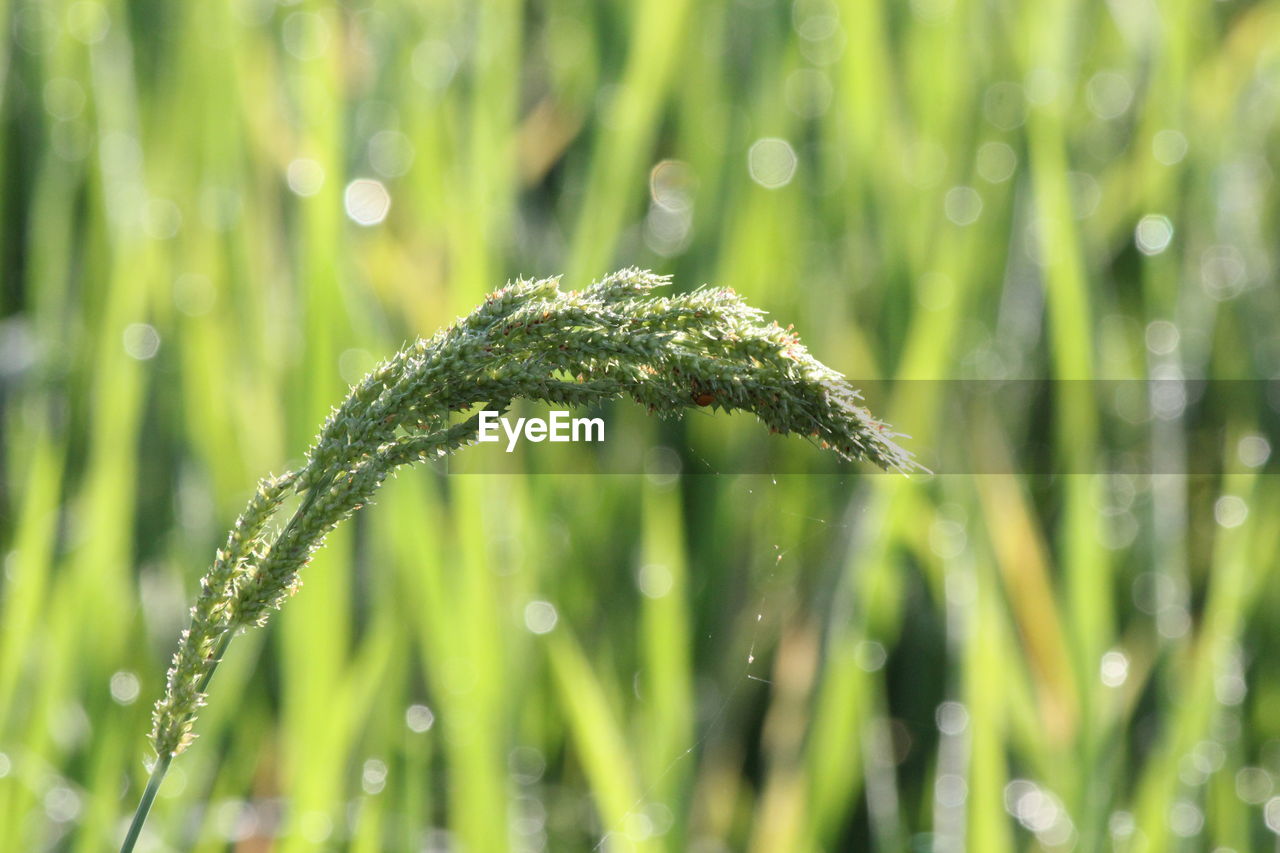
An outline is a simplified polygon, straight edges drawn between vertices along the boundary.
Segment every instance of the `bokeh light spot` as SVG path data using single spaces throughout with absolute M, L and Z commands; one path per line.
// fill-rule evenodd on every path
M 1244 523 L 1248 515 L 1248 506 L 1242 498 L 1234 495 L 1224 495 L 1215 502 L 1214 509 L 1214 519 L 1221 526 L 1228 529 L 1237 527 Z
M 1165 251 L 1170 243 L 1174 234 L 1174 229 L 1172 223 L 1166 216 L 1155 214 L 1149 214 L 1141 218 L 1135 229 L 1135 242 L 1139 251 L 1147 255 L 1155 255 Z
M 1090 110 L 1101 119 L 1116 119 L 1126 112 L 1133 101 L 1134 93 L 1132 85 L 1126 76 L 1116 71 L 1101 71 L 1091 77 L 1086 86 L 1086 102 Z
M 136 675 L 129 671 L 118 671 L 111 676 L 109 684 L 111 696 L 118 704 L 125 705 L 133 704 L 137 699 L 140 693 L 140 682 Z
M 161 343 L 160 335 L 153 326 L 143 323 L 128 324 L 123 333 L 123 343 L 126 353 L 133 358 L 140 360 L 147 360 L 153 358 L 157 353 Z
M 302 11 L 296 11 L 287 16 L 283 23 L 281 33 L 284 46 L 287 52 L 297 59 L 304 61 L 317 59 L 326 53 L 331 37 L 329 26 L 325 19 L 317 13 Z
M 323 185 L 325 177 L 324 169 L 318 161 L 308 158 L 297 158 L 290 162 L 286 170 L 286 180 L 291 191 L 302 197 L 309 197 L 318 193 Z
M 348 385 L 355 385 L 376 366 L 377 360 L 369 351 L 358 348 L 343 350 L 338 359 L 339 374 Z
M 1115 688 L 1122 686 L 1127 681 L 1129 670 L 1129 661 L 1126 655 L 1118 650 L 1110 650 L 1102 655 L 1100 666 L 1100 677 L 1103 684 L 1108 687 Z
M 361 777 L 361 782 L 364 792 L 371 795 L 376 795 L 384 789 L 388 773 L 388 768 L 385 762 L 376 758 L 371 758 L 364 761 Z
M 45 812 L 49 819 L 55 823 L 67 823 L 75 820 L 80 814 L 82 810 L 82 799 L 78 793 L 66 785 L 55 785 L 49 789 L 44 798 L 44 806 Z
M 987 182 L 995 184 L 1001 183 L 1009 179 L 1016 169 L 1018 160 L 1017 156 L 1013 149 L 1005 143 L 997 141 L 988 141 L 977 150 L 976 169 L 980 177 Z
M 411 69 L 414 79 L 425 88 L 433 92 L 444 89 L 452 79 L 458 66 L 458 57 L 450 46 L 443 41 L 428 39 L 418 44 L 412 53 Z
M 428 706 L 421 704 L 412 704 L 406 709 L 405 716 L 406 726 L 415 733 L 423 733 L 431 729 L 435 721 L 435 716 L 433 712 Z
M 1269 798 L 1274 789 L 1274 781 L 1268 771 L 1260 767 L 1243 767 L 1236 773 L 1234 782 L 1236 794 L 1243 802 L 1253 805 L 1260 805 Z
M 690 210 L 671 210 L 654 202 L 651 206 L 644 223 L 644 238 L 646 245 L 656 253 L 664 257 L 671 257 L 681 253 L 688 245 L 691 234 L 692 218 Z
M 748 170 L 752 179 L 765 188 L 776 189 L 787 185 L 793 179 L 798 163 L 798 158 L 791 144 L 784 139 L 771 137 L 757 140 L 750 148 L 748 154 Z
M 402 176 L 408 172 L 412 165 L 415 155 L 415 149 L 408 136 L 398 131 L 384 130 L 374 135 L 368 145 L 369 160 L 374 170 L 384 177 L 391 178 Z
M 1265 436 L 1257 434 L 1251 434 L 1241 438 L 1237 445 L 1237 452 L 1241 463 L 1250 468 L 1258 468 L 1264 465 L 1268 461 L 1271 451 L 1271 444 Z
M 973 187 L 963 186 L 956 186 L 947 191 L 944 202 L 944 210 L 949 221 L 961 226 L 967 226 L 976 222 L 980 216 L 983 208 L 983 202 L 980 194 Z
M 839 29 L 839 8 L 833 0 L 796 0 L 792 5 L 792 20 L 795 31 L 803 39 L 814 42 L 821 41 L 832 37 Z
M 637 583 L 640 590 L 646 597 L 653 599 L 661 598 L 669 593 L 673 585 L 673 576 L 671 572 L 666 566 L 659 564 L 647 564 L 640 568 L 637 577 Z
M 1247 283 L 1247 266 L 1240 250 L 1231 245 L 1215 245 L 1205 249 L 1201 256 L 1200 270 L 1202 286 L 1206 294 L 1217 301 L 1226 301 L 1234 298 L 1243 292 Z
M 507 766 L 514 780 L 518 783 L 524 785 L 531 785 L 537 783 L 544 775 L 546 768 L 546 760 L 541 751 L 533 747 L 527 746 L 516 746 L 508 754 Z
M 879 642 L 868 640 L 862 640 L 855 648 L 855 659 L 858 666 L 865 672 L 876 672 L 883 668 L 887 659 L 887 654 L 883 645 Z
M 1052 68 L 1045 66 L 1037 66 L 1029 71 L 1024 79 L 1024 89 L 1026 100 L 1031 104 L 1037 106 L 1047 106 L 1057 100 L 1062 88 L 1060 75 Z
M 1154 320 L 1148 324 L 1145 333 L 1145 343 L 1147 348 L 1151 353 L 1159 355 L 1167 355 L 1173 353 L 1178 347 L 1180 340 L 1180 334 L 1177 326 L 1167 320 Z
M 535 634 L 546 634 L 554 629 L 558 621 L 558 614 L 555 607 L 549 602 L 541 600 L 536 600 L 528 603 L 524 610 L 524 619 L 526 627 Z
M 1186 136 L 1179 131 L 1172 129 L 1162 129 L 1154 134 L 1152 140 L 1152 153 L 1157 162 L 1167 166 L 1172 166 L 1182 161 L 1188 152 L 1189 145 Z
M 1093 175 L 1086 172 L 1072 171 L 1067 176 L 1072 199 L 1074 215 L 1076 219 L 1085 219 L 1093 215 L 1097 210 L 1102 198 L 1102 189 L 1098 181 Z
M 969 714 L 965 705 L 955 701 L 945 701 L 938 706 L 935 713 L 936 724 L 940 732 L 944 735 L 953 736 L 961 734 L 966 729 L 969 719 Z
M 697 182 L 695 173 L 690 165 L 682 161 L 667 159 L 656 164 L 650 172 L 650 194 L 654 203 L 670 211 L 687 211 L 692 205 Z
M 1204 814 L 1196 804 L 1186 800 L 1182 800 L 1175 803 L 1170 810 L 1169 819 L 1170 827 L 1177 836 L 1184 838 L 1190 838 L 1199 834 L 1204 825 Z
M 930 547 L 934 554 L 943 559 L 952 559 L 963 553 L 967 545 L 967 534 L 964 526 L 956 521 L 945 519 L 939 519 L 930 524 L 929 535 L 929 541 Z
M 963 805 L 967 798 L 968 789 L 966 780 L 960 775 L 952 773 L 940 774 L 935 783 L 935 796 L 939 804 L 944 807 L 953 808 Z
M 379 224 L 387 217 L 391 204 L 391 197 L 385 186 L 380 181 L 369 179 L 356 179 L 348 184 L 344 193 L 344 207 L 349 218 L 358 224 L 366 227 Z

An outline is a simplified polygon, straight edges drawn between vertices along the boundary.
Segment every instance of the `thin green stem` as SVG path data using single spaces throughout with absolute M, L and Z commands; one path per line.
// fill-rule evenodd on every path
M 221 662 L 232 639 L 235 634 L 235 631 L 228 631 L 221 637 L 215 650 L 212 664 L 198 683 L 197 690 L 198 693 L 205 693 L 214 673 Z
M 122 846 L 121 853 L 132 853 L 162 781 L 173 759 L 173 755 L 162 755 L 157 759 Z M 212 663 L 198 682 L 196 690 L 197 694 L 205 693 L 212 678 L 223 658 L 236 631 L 232 629 L 225 632 L 219 639 L 213 655 Z M 310 490 L 285 527 L 277 541 L 290 534 L 321 492 L 328 487 L 331 478 L 326 478 L 320 485 Z
M 154 766 L 149 780 L 135 813 L 127 835 L 121 847 L 121 853 L 129 853 L 133 850 L 159 788 L 172 760 L 172 755 L 159 756 Z
M 161 755 L 157 759 L 136 810 L 128 832 L 122 845 L 120 853 L 132 853 L 160 786 L 173 759 L 173 755 Z M 215 650 L 212 664 L 198 683 L 198 692 L 205 692 L 234 635 L 235 631 L 229 631 L 221 637 Z

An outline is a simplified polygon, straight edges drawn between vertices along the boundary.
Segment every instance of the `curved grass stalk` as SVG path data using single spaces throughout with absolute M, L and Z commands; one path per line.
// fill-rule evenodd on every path
M 393 469 L 417 461 L 441 458 L 477 439 L 478 415 L 451 425 L 449 415 L 482 405 L 502 411 L 518 398 L 576 407 L 629 396 L 661 417 L 673 417 L 696 405 L 753 412 L 771 431 L 808 437 L 846 459 L 865 459 L 881 467 L 907 472 L 919 466 L 893 441 L 897 434 L 870 415 L 840 375 L 814 359 L 791 331 L 768 322 L 730 289 L 708 288 L 664 298 L 650 293 L 667 278 L 628 268 L 579 291 L 561 291 L 557 279 L 515 282 L 489 296 L 476 311 L 429 339 L 421 339 L 373 369 L 327 419 L 302 468 L 262 481 L 205 576 L 154 711 L 151 741 L 158 757 L 121 851 L 131 852 L 169 765 L 194 739 L 193 727 L 209 683 L 233 635 L 243 627 L 262 624 L 300 587 L 299 573 L 336 525 L 365 504 Z M 303 495 L 299 505 L 279 531 L 267 529 L 291 493 Z

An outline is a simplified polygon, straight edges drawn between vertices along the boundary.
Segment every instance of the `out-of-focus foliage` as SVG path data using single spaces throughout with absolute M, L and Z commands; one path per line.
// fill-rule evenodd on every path
M 827 475 L 787 474 L 819 453 L 711 415 L 663 430 L 621 408 L 609 416 L 647 475 L 569 476 L 523 455 L 534 476 L 413 472 L 396 480 L 305 571 L 305 587 L 273 626 L 240 639 L 214 681 L 200 740 L 170 771 L 140 850 L 572 850 L 1249 850 L 1271 845 L 1280 826 L 1280 637 L 1275 630 L 1280 489 L 1268 463 L 1276 415 L 1266 382 L 1218 395 L 1225 381 L 1280 376 L 1276 163 L 1280 109 L 1280 3 L 661 0 L 538 3 L 0 0 L 0 850 L 99 850 L 117 844 L 144 780 L 146 719 L 198 578 L 259 475 L 295 467 L 325 413 L 377 359 L 447 324 L 508 278 L 564 273 L 568 288 L 629 263 L 731 287 L 796 326 L 818 358 L 854 378 L 905 380 L 876 410 L 925 449 L 944 442 L 967 450 L 975 473 L 1029 456 L 1069 475 L 974 473 L 903 479 L 832 467 Z M 948 392 L 968 380 L 1052 378 L 1020 405 L 954 411 Z M 1164 380 L 1150 408 L 1096 399 L 1094 379 Z M 1113 444 L 1111 406 L 1148 451 L 1138 459 Z M 736 462 L 766 449 L 778 476 L 737 474 Z M 677 477 L 677 462 L 721 473 Z

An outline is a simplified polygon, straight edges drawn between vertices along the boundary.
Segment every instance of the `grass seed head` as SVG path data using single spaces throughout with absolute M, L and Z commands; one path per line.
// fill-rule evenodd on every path
M 153 714 L 152 742 L 159 755 L 176 755 L 188 746 L 207 683 L 230 636 L 240 627 L 263 624 L 300 585 L 299 573 L 331 529 L 365 503 L 397 466 L 447 455 L 477 440 L 478 416 L 451 425 L 450 413 L 482 406 L 503 410 L 517 397 L 558 405 L 582 406 L 629 397 L 660 417 L 677 417 L 690 408 L 704 407 L 751 412 L 774 433 L 802 435 L 846 459 L 863 459 L 885 469 L 907 472 L 918 466 L 892 439 L 897 435 L 870 414 L 841 376 L 812 357 L 792 330 L 767 321 L 730 288 L 704 288 L 673 296 L 653 295 L 669 279 L 633 267 L 611 274 L 581 291 L 561 291 L 558 279 L 518 280 L 491 294 L 473 313 L 429 339 L 420 339 L 385 361 L 354 386 L 346 400 L 331 412 L 300 470 L 262 481 L 206 575 Z M 282 527 L 267 529 L 291 492 L 302 497 Z

